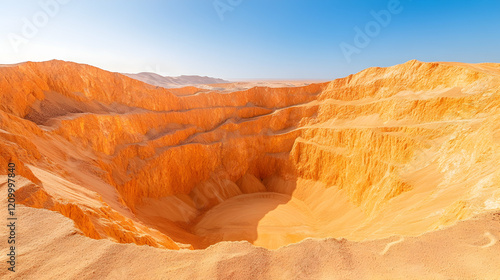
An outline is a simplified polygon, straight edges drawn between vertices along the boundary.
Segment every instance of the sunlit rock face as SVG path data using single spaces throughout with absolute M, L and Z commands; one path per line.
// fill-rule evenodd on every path
M 0 164 L 14 161 L 21 177 L 17 196 L 24 205 L 56 211 L 73 220 L 79 233 L 92 238 L 172 249 L 187 248 L 201 249 L 222 241 L 249 241 L 255 245 L 273 249 L 311 237 L 319 238 L 332 237 L 358 241 L 384 238 L 394 235 L 414 236 L 450 225 L 479 213 L 500 208 L 500 64 L 425 63 L 414 61 L 387 68 L 372 68 L 333 82 L 286 88 L 257 87 L 242 91 L 220 92 L 194 88 L 164 89 L 90 66 L 60 61 L 40 62 L 0 67 Z

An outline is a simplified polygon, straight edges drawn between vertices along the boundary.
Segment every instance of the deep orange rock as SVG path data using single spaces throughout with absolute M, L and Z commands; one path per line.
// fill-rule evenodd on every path
M 18 163 L 18 175 L 28 181 L 20 192 L 24 205 L 56 211 L 74 220 L 81 233 L 95 239 L 107 238 L 119 242 L 175 249 L 193 246 L 201 248 L 223 240 L 247 240 L 262 247 L 275 248 L 310 237 L 341 237 L 357 240 L 381 238 L 396 234 L 417 235 L 498 206 L 500 174 L 496 167 L 500 153 L 500 65 L 493 64 L 425 63 L 414 61 L 388 68 L 371 68 L 354 75 L 327 83 L 291 88 L 256 87 L 247 90 L 225 93 L 194 88 L 168 89 L 156 87 L 90 66 L 60 61 L 39 63 L 25 63 L 9 67 L 0 67 L 0 165 L 5 166 L 10 160 Z

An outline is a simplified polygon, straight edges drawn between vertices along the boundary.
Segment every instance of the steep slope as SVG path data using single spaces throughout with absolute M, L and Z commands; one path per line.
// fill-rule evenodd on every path
M 59 61 L 28 63 L 0 68 L 0 113 L 2 162 L 15 161 L 23 183 L 19 185 L 18 195 L 24 205 L 56 211 L 72 219 L 81 233 L 88 237 L 126 243 L 146 244 L 161 248 L 205 248 L 218 242 L 247 240 L 255 245 L 273 249 L 311 237 L 321 238 L 332 237 L 359 241 L 386 238 L 394 235 L 417 236 L 500 207 L 500 173 L 496 167 L 500 154 L 500 67 L 496 64 L 425 63 L 414 61 L 388 68 L 371 68 L 354 75 L 327 83 L 290 88 L 259 87 L 227 93 L 189 88 L 172 90 L 154 87 L 119 74 L 107 72 L 91 66 Z

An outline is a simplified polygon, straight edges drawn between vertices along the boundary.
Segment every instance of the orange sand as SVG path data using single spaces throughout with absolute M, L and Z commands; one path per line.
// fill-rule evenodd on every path
M 499 244 L 500 172 L 497 166 L 500 161 L 500 64 L 425 63 L 414 61 L 387 68 L 372 68 L 333 82 L 290 87 L 256 87 L 222 84 L 220 93 L 214 86 L 165 89 L 85 65 L 59 61 L 39 62 L 0 67 L 0 165 L 5 167 L 10 160 L 17 164 L 19 215 L 23 222 L 19 226 L 19 276 L 23 279 L 184 279 L 209 278 L 232 279 L 320 279 L 343 278 L 370 279 L 402 278 L 406 279 L 495 278 L 500 272 Z M 0 176 L 1 189 L 5 192 L 6 176 Z M 4 262 L 6 249 L 2 246 L 0 261 Z M 2 269 L 0 277 L 14 279 Z

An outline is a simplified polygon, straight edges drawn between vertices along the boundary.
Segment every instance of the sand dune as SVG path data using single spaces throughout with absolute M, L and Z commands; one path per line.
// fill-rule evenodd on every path
M 500 226 L 497 215 L 500 210 L 500 96 L 500 66 L 496 64 L 428 63 L 413 61 L 387 68 L 371 68 L 351 76 L 325 83 L 286 84 L 252 87 L 247 84 L 221 84 L 219 89 L 190 87 L 166 89 L 86 65 L 60 61 L 39 62 L 0 67 L 0 163 L 16 162 L 19 180 L 17 194 L 23 225 L 20 229 L 20 252 L 26 260 L 44 259 L 42 264 L 18 263 L 22 279 L 80 278 L 85 279 L 180 279 L 195 278 L 246 279 L 326 279 L 337 278 L 378 279 L 395 278 L 434 279 L 467 278 L 494 279 L 498 275 Z M 6 176 L 2 176 L 0 183 L 5 190 Z M 82 261 L 75 254 L 86 256 Z

